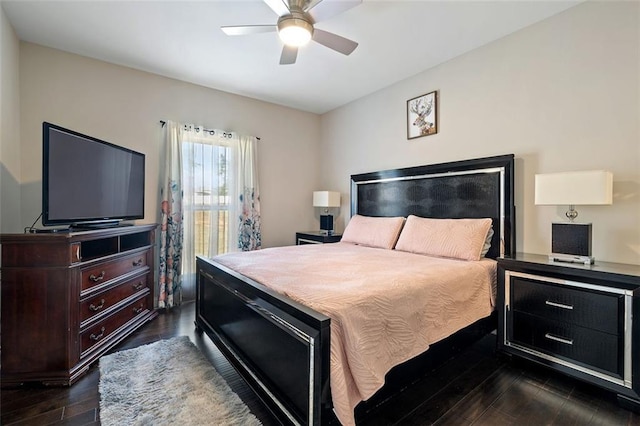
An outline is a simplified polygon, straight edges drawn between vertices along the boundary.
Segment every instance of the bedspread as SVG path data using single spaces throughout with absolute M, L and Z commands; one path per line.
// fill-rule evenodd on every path
M 430 345 L 491 314 L 494 305 L 496 284 L 496 264 L 495 260 L 466 261 L 438 258 L 385 249 L 370 248 L 344 243 L 292 246 L 216 256 L 215 260 L 272 289 L 331 318 L 331 346 L 330 373 L 332 400 L 337 418 L 345 425 L 354 425 L 354 408 L 361 401 L 366 400 L 383 386 L 386 373 L 393 367 L 427 350 Z

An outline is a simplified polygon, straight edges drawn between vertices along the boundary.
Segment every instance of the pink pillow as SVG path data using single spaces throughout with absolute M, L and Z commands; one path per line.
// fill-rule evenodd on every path
M 394 249 L 401 251 L 427 255 L 465 260 L 479 260 L 492 222 L 491 218 L 479 219 L 438 219 L 426 218 L 410 215 L 407 219 L 401 234 Z
M 341 241 L 370 247 L 389 249 L 393 249 L 404 223 L 404 217 L 374 217 L 354 215 L 350 220 L 342 236 Z

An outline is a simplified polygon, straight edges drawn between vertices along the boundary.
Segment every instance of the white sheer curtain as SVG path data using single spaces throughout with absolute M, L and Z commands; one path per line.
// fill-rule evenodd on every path
M 182 139 L 184 234 L 182 271 L 183 297 L 187 300 L 195 298 L 195 255 L 210 257 L 235 250 L 252 250 L 260 248 L 260 225 L 259 196 L 257 180 L 257 165 L 256 138 L 218 130 L 205 130 L 202 126 L 184 125 Z

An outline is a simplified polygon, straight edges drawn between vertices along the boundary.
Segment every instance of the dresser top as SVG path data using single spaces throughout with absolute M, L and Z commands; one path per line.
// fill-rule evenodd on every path
M 499 258 L 498 262 L 508 265 L 515 263 L 526 263 L 532 266 L 543 267 L 550 270 L 559 268 L 567 272 L 571 272 L 577 275 L 602 274 L 613 274 L 621 276 L 627 276 L 635 278 L 640 282 L 640 265 L 605 262 L 596 260 L 593 265 L 585 265 L 581 263 L 574 263 L 555 261 L 550 260 L 547 255 L 524 253 L 519 252 L 512 258 Z
M 0 234 L 0 244 L 31 244 L 54 243 L 68 243 L 78 241 L 89 240 L 149 231 L 157 228 L 159 224 L 142 224 L 90 230 L 82 230 L 62 229 L 54 231 L 40 233 L 4 234 Z

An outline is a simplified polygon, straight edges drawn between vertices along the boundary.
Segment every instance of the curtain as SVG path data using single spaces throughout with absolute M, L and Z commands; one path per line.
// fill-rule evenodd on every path
M 182 137 L 182 127 L 176 123 L 169 121 L 166 124 L 164 147 L 165 164 L 162 172 L 160 193 L 161 207 L 161 225 L 159 259 L 159 275 L 158 308 L 170 308 L 181 303 L 181 268 L 183 233 L 182 174 L 182 163 L 180 142 Z
M 238 140 L 238 179 L 237 183 L 238 191 L 239 212 L 238 223 L 238 244 L 237 248 L 243 251 L 247 251 L 256 250 L 261 248 L 261 235 L 260 202 L 258 182 L 257 163 L 257 139 L 252 136 L 240 136 Z
M 184 300 L 195 299 L 196 255 L 211 257 L 232 251 L 260 249 L 261 244 L 259 198 L 257 172 L 257 145 L 255 137 L 235 135 L 235 133 L 205 129 L 201 126 L 187 124 L 182 126 L 183 132 L 181 141 L 183 176 L 184 240 L 182 270 L 182 289 Z

